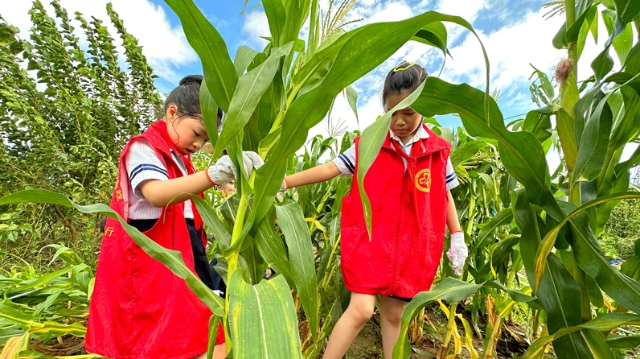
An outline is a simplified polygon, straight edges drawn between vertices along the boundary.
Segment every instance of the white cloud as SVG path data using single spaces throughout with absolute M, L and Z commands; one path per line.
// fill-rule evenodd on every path
M 383 4 L 379 6 L 379 10 L 371 15 L 365 22 L 366 23 L 384 22 L 397 21 L 404 20 L 413 16 L 414 15 L 412 10 L 403 0 L 398 2 L 388 2 Z
M 156 75 L 170 82 L 177 83 L 180 78 L 178 71 L 180 67 L 197 61 L 197 56 L 187 42 L 181 27 L 172 27 L 163 8 L 146 0 L 111 0 L 114 9 L 122 19 L 128 32 L 138 39 L 143 52 Z M 106 12 L 106 1 L 66 0 L 60 0 L 61 6 L 65 8 L 72 20 L 76 11 L 81 13 L 88 22 L 94 17 L 102 20 L 117 44 L 121 42 Z M 20 36 L 26 40 L 29 36 L 31 22 L 27 11 L 31 8 L 31 1 L 20 1 L 0 0 L 0 13 L 6 21 L 18 27 L 21 31 Z M 45 5 L 50 16 L 54 17 L 53 8 L 49 5 Z M 73 20 L 72 25 L 79 29 L 80 24 Z M 77 35 L 82 35 L 82 31 L 78 31 Z
M 242 28 L 242 32 L 247 35 L 244 41 L 256 46 L 258 49 L 262 49 L 268 42 L 260 37 L 270 37 L 270 31 L 268 21 L 265 13 L 261 11 L 253 11 L 255 12 L 248 13 L 245 17 L 245 21 Z
M 530 12 L 518 23 L 507 26 L 488 34 L 478 30 L 479 36 L 487 51 L 491 67 L 492 88 L 498 88 L 504 91 L 510 87 L 528 84 L 532 71 L 531 64 L 546 72 L 552 69 L 565 52 L 553 48 L 551 40 L 563 22 L 559 16 L 548 20 L 542 19 L 542 10 L 537 12 Z M 445 78 L 455 81 L 466 80 L 475 86 L 483 86 L 485 82 L 485 72 L 481 49 L 478 41 L 473 35 L 467 35 L 461 44 L 451 49 L 452 59 L 448 60 L 444 73 Z

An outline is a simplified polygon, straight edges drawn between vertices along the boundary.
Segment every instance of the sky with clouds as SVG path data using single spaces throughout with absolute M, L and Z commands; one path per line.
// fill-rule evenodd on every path
M 549 11 L 541 6 L 547 0 L 359 0 L 347 16 L 349 20 L 362 19 L 346 28 L 351 28 L 374 22 L 402 20 L 431 10 L 463 17 L 472 24 L 488 53 L 491 66 L 491 89 L 500 91 L 499 104 L 506 120 L 516 119 L 535 107 L 528 89 L 534 66 L 551 76 L 557 63 L 565 56 L 565 52 L 552 47 L 551 40 L 563 22 L 563 15 L 545 19 L 543 15 Z M 198 58 L 187 42 L 178 18 L 162 0 L 110 0 L 114 8 L 122 18 L 128 31 L 137 38 L 157 76 L 156 87 L 163 93 L 170 91 L 184 75 L 203 72 Z M 410 42 L 397 51 L 391 58 L 352 85 L 358 94 L 358 122 L 344 99 L 338 98 L 332 114 L 332 122 L 342 122 L 350 129 L 363 129 L 382 113 L 380 94 L 386 72 L 402 60 L 414 61 L 424 66 L 430 74 L 439 74 L 443 59 L 439 51 L 422 44 Z M 224 38 L 232 58 L 239 46 L 244 45 L 259 50 L 267 43 L 259 36 L 270 36 L 267 21 L 259 1 L 250 0 L 245 8 L 243 0 L 195 0 L 196 4 Z M 466 82 L 476 87 L 485 89 L 485 67 L 478 41 L 470 32 L 456 25 L 447 25 L 451 57 L 447 59 L 440 77 L 454 83 Z M 31 0 L 0 0 L 0 14 L 10 23 L 18 27 L 23 38 L 28 37 L 30 22 L 28 15 Z M 86 18 L 95 17 L 103 19 L 109 24 L 104 0 L 59 0 L 69 13 L 80 11 Z M 593 59 L 600 48 L 589 39 L 582 56 L 587 59 Z M 591 76 L 589 61 L 582 61 L 578 70 L 580 80 Z M 452 115 L 439 119 L 442 125 L 451 127 L 460 126 L 460 120 Z M 312 133 L 326 133 L 327 123 L 326 118 Z M 326 11 L 329 0 L 321 0 L 321 8 Z M 607 34 L 601 34 L 600 38 L 605 39 Z

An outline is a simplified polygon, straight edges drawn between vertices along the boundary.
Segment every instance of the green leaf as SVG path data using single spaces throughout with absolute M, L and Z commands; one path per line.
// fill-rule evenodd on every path
M 273 228 L 270 226 L 268 217 L 265 217 L 259 224 L 257 232 L 254 237 L 256 246 L 266 262 L 278 273 L 283 275 L 288 282 L 290 283 L 291 287 L 295 287 L 295 284 L 288 259 L 287 251 L 281 237 L 276 234 Z
M 245 72 L 258 53 L 258 52 L 246 46 L 239 46 L 234 59 L 234 64 L 236 71 L 238 77 L 240 78 Z
M 204 304 L 215 313 L 223 313 L 223 309 L 224 305 L 221 298 L 213 293 L 185 264 L 181 257 L 180 252 L 167 249 L 161 246 L 151 239 L 139 232 L 135 227 L 131 226 L 109 207 L 104 204 L 98 204 L 82 206 L 76 204 L 63 195 L 54 192 L 42 190 L 27 190 L 8 195 L 0 198 L 0 205 L 14 204 L 19 203 L 39 203 L 56 204 L 74 208 L 80 212 L 85 214 L 96 213 L 101 213 L 119 221 L 129 236 L 148 254 L 153 258 L 162 263 L 177 276 L 184 279 L 187 285 Z
M 221 107 L 223 111 L 227 112 L 238 80 L 234 66 L 231 60 L 224 40 L 215 28 L 199 10 L 192 0 L 165 0 L 179 18 L 188 41 L 197 54 L 202 62 L 205 82 L 216 103 Z
M 481 249 L 491 244 L 489 242 L 491 239 L 490 235 L 499 227 L 503 225 L 509 225 L 513 218 L 513 212 L 512 208 L 505 208 L 499 213 L 495 216 L 490 219 L 481 229 L 478 233 L 477 243 L 477 247 Z
M 286 20 L 286 16 L 285 8 L 283 4 L 282 0 L 263 0 L 262 3 L 268 22 L 273 46 L 276 47 L 281 46 L 284 42 L 282 37 L 285 26 Z
M 550 333 L 554 333 L 564 328 L 576 325 L 581 322 L 580 313 L 580 303 L 575 300 L 580 297 L 580 288 L 569 272 L 565 269 L 557 258 L 549 255 L 542 280 L 537 288 L 536 294 L 547 314 L 547 319 Z M 514 213 L 517 226 L 521 233 L 520 244 L 520 251 L 529 282 L 534 283 L 534 270 L 535 254 L 540 242 L 540 235 L 537 215 L 527 197 L 525 193 L 526 189 L 518 189 L 516 193 L 515 209 Z M 558 357 L 575 358 L 581 357 L 581 348 L 587 347 L 584 339 L 572 333 L 569 337 L 557 339 L 554 343 L 554 348 Z
M 280 206 L 276 206 L 278 224 L 284 234 L 288 249 L 290 263 L 295 287 L 300 297 L 305 314 L 309 322 L 309 327 L 313 338 L 316 339 L 319 326 L 318 306 L 317 295 L 317 281 L 315 269 L 315 264 L 309 231 L 304 214 L 298 204 L 294 202 Z
M 240 274 L 236 271 L 232 276 L 229 285 L 229 330 L 233 345 L 233 358 L 238 359 L 246 359 L 265 358 L 278 359 L 283 358 L 302 359 L 297 319 L 293 301 L 288 285 L 281 275 L 253 286 L 244 282 Z
M 441 50 L 444 54 L 448 54 L 447 43 L 447 33 L 446 28 L 443 23 L 436 22 L 426 26 L 416 33 L 412 40 L 427 44 L 435 47 Z
M 215 147 L 218 139 L 218 131 L 220 130 L 218 127 L 218 106 L 212 96 L 207 85 L 206 84 L 206 80 L 204 80 L 200 88 L 200 101 L 201 109 L 207 134 L 209 138 L 209 142 Z
M 640 198 L 640 193 L 636 192 L 624 192 L 620 193 L 615 193 L 610 195 L 602 196 L 594 200 L 588 202 L 577 208 L 563 218 L 558 225 L 551 229 L 545 236 L 541 244 L 537 250 L 535 262 L 535 268 L 536 278 L 532 282 L 537 285 L 541 281 L 539 275 L 544 272 L 545 261 L 543 259 L 549 255 L 555 243 L 557 236 L 564 225 L 571 221 L 573 217 L 591 208 L 605 203 L 611 201 L 615 201 L 625 199 L 629 199 Z M 586 231 L 590 227 L 586 227 L 582 229 Z M 597 279 L 596 277 L 592 275 L 593 278 Z
M 545 181 L 548 176 L 547 164 L 544 152 L 540 143 L 533 134 L 526 132 L 511 132 L 505 127 L 503 117 L 497 105 L 493 99 L 489 99 L 490 119 L 486 117 L 483 104 L 485 93 L 466 84 L 458 85 L 453 85 L 434 77 L 428 77 L 422 95 L 413 103 L 412 108 L 427 117 L 455 113 L 459 113 L 465 129 L 471 136 L 491 138 L 497 140 L 504 165 L 512 176 L 527 188 L 527 194 L 532 202 L 537 204 L 541 203 L 543 194 L 549 191 Z
M 218 216 L 215 210 L 204 200 L 198 196 L 194 195 L 190 195 L 193 200 L 200 215 L 204 223 L 212 233 L 224 252 L 230 247 L 231 236 Z
M 632 349 L 640 345 L 640 334 L 636 335 L 623 336 L 617 335 L 612 335 L 606 338 L 607 345 L 611 348 Z
M 612 298 L 627 308 L 636 312 L 640 312 L 640 282 L 633 280 L 612 267 L 604 256 L 596 238 L 590 229 L 588 219 L 585 213 L 579 213 L 573 217 L 570 222 L 571 226 L 572 240 L 571 244 L 574 251 L 576 260 L 581 269 L 596 280 L 599 286 Z
M 364 180 L 366 173 L 377 157 L 384 141 L 388 133 L 392 115 L 396 111 L 410 106 L 418 97 L 425 86 L 424 81 L 416 90 L 387 112 L 364 130 L 358 148 L 358 158 L 356 171 L 358 184 L 358 189 L 360 192 L 367 229 L 370 237 L 372 232 L 372 219 L 371 206 L 365 188 Z
M 602 170 L 607 152 L 613 119 L 611 109 L 607 102 L 606 99 L 601 100 L 593 114 L 590 116 L 580 139 L 576 162 L 574 175 L 575 181 L 582 180 L 592 180 L 596 178 Z
M 623 325 L 628 324 L 638 323 L 639 316 L 633 314 L 619 313 L 608 313 L 597 317 L 586 323 L 579 325 L 565 328 L 552 335 L 540 338 L 533 343 L 527 350 L 522 357 L 524 359 L 531 359 L 541 357 L 544 352 L 546 345 L 550 342 L 568 334 L 580 331 L 580 336 L 586 339 L 588 354 L 579 358 L 613 358 L 610 352 L 606 353 L 608 348 L 605 344 L 603 347 L 604 338 L 595 331 L 608 331 Z
M 455 150 L 451 151 L 450 158 L 452 164 L 454 168 L 470 160 L 480 151 L 488 147 L 487 142 L 480 140 L 474 140 L 472 141 L 466 142 L 456 148 Z
M 346 96 L 349 104 L 356 118 L 356 121 L 359 121 L 357 109 L 357 94 L 355 90 L 350 86 L 347 86 L 345 90 L 346 92 Z
M 474 294 L 483 284 L 474 284 L 461 281 L 450 277 L 445 277 L 438 286 L 427 291 L 418 293 L 407 306 L 404 311 L 402 317 L 402 323 L 400 331 L 400 336 L 393 349 L 393 358 L 408 358 L 411 353 L 411 349 L 409 339 L 407 333 L 409 325 L 418 312 L 428 304 L 433 301 L 439 299 L 454 302 L 458 302 Z
M 633 0 L 614 0 L 617 15 L 619 19 L 622 23 L 626 24 L 632 21 L 635 16 L 640 12 L 640 2 Z
M 209 336 L 207 352 L 207 359 L 211 359 L 212 358 L 217 336 L 219 325 L 223 318 L 214 314 L 211 317 L 209 323 Z
M 385 60 L 414 35 L 417 31 L 430 23 L 441 21 L 453 22 L 473 31 L 469 23 L 459 17 L 444 15 L 433 12 L 429 12 L 403 21 L 386 23 L 369 24 L 344 34 L 329 46 L 318 52 L 303 67 L 300 72 L 307 66 L 317 68 L 324 64 L 331 65 L 327 74 L 319 85 L 312 90 L 297 97 L 288 109 L 282 123 L 281 137 L 265 165 L 257 171 L 256 179 L 255 216 L 259 218 L 266 213 L 273 198 L 279 188 L 286 169 L 286 159 L 303 145 L 310 128 L 316 125 L 326 114 L 335 96 L 347 86 L 373 69 Z M 307 74 L 313 74 L 314 70 L 305 70 Z M 324 60 L 313 60 L 317 57 Z M 376 51 L 369 50 L 376 47 Z
M 309 14 L 311 0 L 298 0 L 296 1 L 290 1 L 284 2 L 286 16 L 286 20 L 283 27 L 279 30 L 282 32 L 281 39 L 281 44 L 285 44 L 291 41 L 297 40 L 302 27 L 306 20 Z M 280 10 L 278 10 L 278 17 L 281 16 Z
M 270 85 L 275 75 L 279 68 L 281 57 L 289 53 L 293 45 L 293 41 L 286 45 L 273 50 L 270 56 L 262 63 L 250 71 L 239 79 L 234 95 L 229 106 L 229 111 L 226 116 L 222 131 L 215 147 L 214 159 L 219 158 L 227 147 L 229 143 L 246 125 L 264 93 Z

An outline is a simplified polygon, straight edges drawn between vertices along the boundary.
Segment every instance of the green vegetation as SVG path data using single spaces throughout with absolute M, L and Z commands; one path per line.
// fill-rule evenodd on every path
M 554 47 L 568 49 L 568 58 L 558 65 L 559 94 L 544 73 L 536 70 L 532 93 L 541 108 L 530 111 L 524 118 L 506 125 L 497 103 L 484 91 L 432 77 L 408 100 L 452 146 L 451 158 L 462 185 L 453 191 L 471 255 L 461 279 L 454 279 L 445 255 L 436 287 L 415 297 L 404 312 L 401 338 L 393 351 L 396 359 L 420 352 L 419 339 L 428 334 L 438 343 L 437 357 L 463 355 L 474 358 L 516 354 L 526 358 L 541 358 L 548 349 L 559 358 L 623 358 L 640 344 L 640 248 L 637 203 L 640 194 L 629 190 L 629 170 L 640 163 L 640 149 L 622 162 L 622 149 L 640 135 L 640 44 L 632 31 L 640 28 L 640 6 L 633 0 L 565 2 L 566 23 L 553 40 Z M 309 130 L 327 115 L 336 96 L 345 91 L 355 105 L 349 85 L 384 61 L 408 40 L 422 41 L 447 53 L 446 21 L 474 30 L 461 18 L 430 12 L 399 22 L 368 24 L 345 33 L 338 21 L 323 19 L 317 1 L 263 1 L 272 36 L 262 51 L 242 46 L 232 60 L 223 39 L 190 0 L 166 0 L 182 21 L 186 36 L 203 62 L 205 82 L 201 95 L 203 113 L 216 153 L 199 161 L 215 161 L 225 148 L 237 165 L 242 150 L 258 151 L 267 163 L 255 173 L 241 173 L 235 196 L 226 201 L 217 196 L 196 201 L 209 232 L 217 237 L 208 254 L 222 262 L 217 269 L 226 275 L 229 294 L 227 303 L 211 293 L 175 256 L 123 222 L 124 227 L 142 248 L 187 281 L 188 285 L 224 322 L 234 357 L 316 358 L 348 300 L 340 275 L 340 202 L 352 185 L 342 178 L 276 195 L 285 174 L 312 167 L 349 146 L 355 134 L 347 133 L 341 142 L 334 138 L 315 137 L 298 157 Z M 47 133 L 76 133 L 80 129 L 110 127 L 92 117 L 81 117 L 84 101 L 70 101 L 82 127 L 42 130 L 42 141 L 59 141 L 42 148 L 22 143 L 4 148 L 5 153 L 42 159 L 34 176 L 11 179 L 0 204 L 11 211 L 1 217 L 8 226 L 23 218 L 14 212 L 52 210 L 47 223 L 63 226 L 65 218 L 85 227 L 99 213 L 116 217 L 105 205 L 78 206 L 73 203 L 105 202 L 108 191 L 96 198 L 95 188 L 106 189 L 113 161 L 103 173 L 92 167 L 53 161 L 58 158 L 91 158 L 90 164 L 100 163 L 94 147 L 117 152 L 121 143 L 106 144 L 95 139 L 69 144 Z M 1 275 L 0 332 L 6 356 L 39 357 L 29 339 L 43 340 L 67 334 L 82 338 L 86 303 L 90 296 L 92 271 L 67 248 L 54 247 L 68 258 L 57 273 L 41 276 L 41 269 L 22 263 Z M 597 59 L 580 59 L 586 37 L 595 35 L 600 16 L 610 36 Z M 361 158 L 373 158 L 388 124 L 389 112 L 361 134 L 372 145 L 361 149 Z M 147 94 L 139 97 L 149 115 L 157 102 L 147 66 L 134 87 Z M 464 126 L 454 132 L 439 126 L 432 116 L 458 113 Z M 2 243 L 43 230 L 24 226 L 29 221 L 3 231 Z M 562 155 L 561 167 L 550 176 L 545 155 L 554 146 Z M 580 61 L 591 61 L 595 76 L 578 85 L 576 71 Z M 22 41 L 2 41 L 2 47 L 22 53 L 32 48 Z M 525 344 L 526 352 L 503 349 L 507 337 Z M 215 113 L 219 106 L 225 113 L 223 131 L 216 137 Z M 121 141 L 140 130 L 123 124 L 118 129 Z M 277 341 L 258 336 L 264 326 L 280 335 Z M 68 84 L 50 82 L 49 88 L 66 95 Z M 609 265 L 610 256 L 629 259 L 618 269 Z M 70 246 L 87 248 L 60 229 L 56 236 L 71 237 Z M 12 109 L 0 120 L 18 126 Z M 311 27 L 307 38 L 299 39 L 300 29 L 308 21 Z M 86 63 L 88 67 L 110 68 L 106 60 Z M 62 195 L 47 191 L 19 191 L 35 187 L 66 192 Z M 95 69 L 96 77 L 81 83 L 99 84 L 102 72 Z M 277 272 L 268 282 L 262 279 L 267 267 Z M 614 73 L 612 55 L 617 56 L 622 68 Z M 34 236 L 33 245 L 38 249 L 48 242 Z M 31 103 L 24 114 L 44 112 Z M 441 315 L 435 324 L 428 318 L 435 309 Z M 16 65 L 11 65 L 26 81 L 33 81 Z M 362 351 L 368 356 L 378 351 L 367 344 Z M 29 178 L 44 179 L 50 176 L 58 181 L 28 182 Z M 15 102 L 2 99 L 0 110 Z M 12 36 L 12 29 L 5 26 L 0 30 Z M 514 319 L 524 330 L 513 330 Z M 366 172 L 366 161 L 361 161 L 359 169 Z M 54 101 L 44 92 L 39 98 Z
M 33 24 L 29 41 L 18 36 L 17 30 L 0 18 L 0 124 L 2 140 L 0 144 L 0 193 L 4 195 L 28 188 L 48 189 L 62 193 L 81 203 L 109 202 L 115 178 L 119 154 L 126 140 L 157 119 L 156 108 L 161 105 L 160 96 L 154 88 L 152 71 L 135 39 L 127 31 L 116 13 L 107 4 L 107 10 L 118 33 L 118 40 L 113 39 L 100 19 L 86 21 L 79 12 L 74 18 L 82 27 L 75 29 L 68 14 L 58 1 L 52 1 L 56 16 L 50 16 L 38 0 L 29 12 Z M 61 243 L 73 249 L 91 265 L 95 264 L 95 253 L 99 247 L 99 217 L 82 215 L 66 208 L 54 205 L 40 206 L 21 205 L 6 208 L 0 218 L 1 267 L 8 268 L 24 259 L 42 271 L 52 252 L 46 249 L 44 257 L 40 257 L 40 251 L 46 244 Z M 87 38 L 88 46 L 86 52 L 81 49 L 77 31 L 81 31 Z M 124 46 L 124 56 L 118 56 L 116 45 Z

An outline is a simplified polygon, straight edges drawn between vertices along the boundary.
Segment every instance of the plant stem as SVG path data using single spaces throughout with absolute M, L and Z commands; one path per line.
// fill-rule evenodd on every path
M 245 191 L 241 197 L 232 233 L 230 244 L 231 248 L 237 242 L 243 229 L 244 220 L 252 191 L 247 192 Z M 232 275 L 236 271 L 238 264 L 239 252 L 239 248 L 231 253 L 227 259 L 227 263 L 228 267 L 227 272 L 227 286 L 230 283 Z M 228 322 L 229 304 L 229 295 L 225 295 L 224 321 Z M 231 350 L 231 341 L 226 330 L 225 331 L 225 336 L 227 340 L 227 350 Z M 255 171 L 250 176 L 249 181 L 249 185 L 252 189 L 255 177 Z

